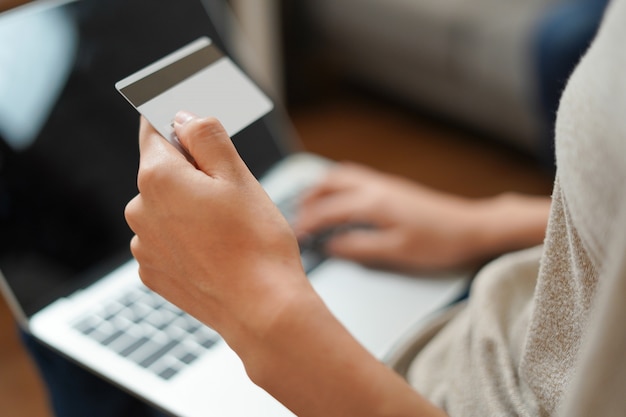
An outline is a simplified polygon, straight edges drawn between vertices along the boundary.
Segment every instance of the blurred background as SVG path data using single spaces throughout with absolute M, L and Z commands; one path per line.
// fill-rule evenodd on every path
M 268 93 L 285 106 L 296 133 L 306 149 L 334 159 L 362 162 L 379 169 L 404 176 L 442 190 L 479 198 L 509 191 L 549 196 L 553 178 L 552 130 L 560 93 L 567 77 L 592 38 L 607 1 L 601 0 L 528 0 L 521 2 L 502 0 L 230 0 L 237 19 L 228 23 L 229 39 L 241 63 Z M 49 417 L 45 394 L 31 362 L 20 345 L 15 324 L 4 301 L 0 299 L 0 405 L 3 417 Z M 25 1 L 0 0 L 0 11 L 9 10 Z M 0 43 L 0 86 L 8 81 L 2 71 L 2 47 Z

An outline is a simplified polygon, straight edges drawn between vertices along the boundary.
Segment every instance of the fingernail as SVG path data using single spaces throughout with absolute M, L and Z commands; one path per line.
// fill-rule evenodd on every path
M 175 116 L 174 120 L 176 124 L 178 124 L 182 125 L 195 118 L 196 116 L 189 112 L 185 111 L 178 111 Z

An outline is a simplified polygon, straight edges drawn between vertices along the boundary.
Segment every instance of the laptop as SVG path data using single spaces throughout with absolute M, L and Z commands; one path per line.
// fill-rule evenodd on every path
M 203 325 L 142 285 L 128 247 L 132 235 L 123 218 L 124 205 L 136 194 L 138 114 L 113 87 L 117 81 L 200 37 L 207 37 L 228 55 L 228 31 L 235 29 L 225 0 L 47 0 L 35 2 L 0 14 L 3 70 L 12 82 L 0 84 L 0 288 L 20 325 L 42 343 L 159 409 L 174 416 L 291 416 L 291 412 L 249 380 L 240 360 L 215 331 Z M 432 314 L 456 299 L 467 287 L 468 273 L 415 276 L 373 269 L 347 261 L 325 257 L 314 245 L 303 245 L 302 258 L 309 279 L 334 314 L 369 351 L 383 362 L 393 352 L 394 346 Z M 276 105 L 269 111 L 231 137 L 244 161 L 287 217 L 301 191 L 315 182 L 333 163 L 303 151 Z

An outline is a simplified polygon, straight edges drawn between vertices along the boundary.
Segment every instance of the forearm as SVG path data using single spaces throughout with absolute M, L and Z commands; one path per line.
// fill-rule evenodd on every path
M 242 359 L 251 378 L 259 385 L 300 416 L 445 416 L 443 412 L 436 408 L 417 393 L 399 376 L 377 360 L 350 336 L 340 323 L 335 319 L 314 292 L 305 291 L 290 299 L 282 312 L 262 334 L 249 333 L 247 337 L 243 337 L 235 348 Z
M 507 193 L 499 196 L 475 202 L 474 207 L 474 228 L 470 235 L 474 250 L 486 257 L 534 246 L 542 243 L 545 236 L 550 207 L 550 201 L 549 197 L 529 196 L 511 193 Z
M 194 159 L 193 165 L 159 135 L 146 120 L 142 119 L 140 137 L 141 158 L 137 184 L 140 192 L 126 207 L 125 216 L 135 235 L 131 242 L 131 250 L 139 264 L 139 275 L 145 284 L 220 333 L 242 360 L 251 378 L 300 416 L 435 416 L 441 414 L 408 386 L 404 381 L 366 352 L 335 319 L 314 290 L 302 269 L 297 242 L 289 225 L 239 157 L 231 140 L 219 122 L 213 118 L 199 119 L 180 111 L 176 116 L 175 129 L 182 145 Z

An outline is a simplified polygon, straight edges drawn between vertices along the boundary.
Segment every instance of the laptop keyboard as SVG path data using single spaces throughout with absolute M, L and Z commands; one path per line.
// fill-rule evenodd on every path
M 304 270 L 307 274 L 323 262 L 327 258 L 322 249 L 322 241 L 315 236 L 310 237 L 310 238 L 299 241 L 300 255 Z M 289 195 L 276 204 L 283 215 L 290 224 L 293 224 L 298 205 L 299 199 L 302 189 L 294 190 L 293 195 Z
M 140 283 L 137 287 L 108 302 L 73 323 L 74 328 L 90 338 L 167 381 L 196 360 L 220 339 L 218 333 L 195 319 Z M 300 251 L 304 269 L 308 273 L 326 259 L 316 238 L 300 242 Z M 278 204 L 279 209 L 290 223 L 294 219 L 299 193 L 293 195 Z
M 164 299 L 141 284 L 135 289 L 116 299 L 112 300 L 74 323 L 74 328 L 89 337 L 166 380 L 170 379 L 212 347 L 221 338 L 217 333 Z

